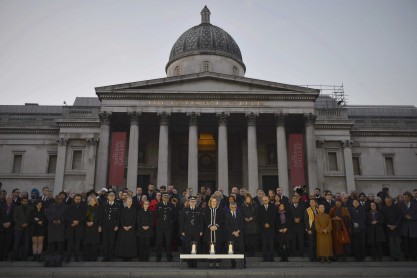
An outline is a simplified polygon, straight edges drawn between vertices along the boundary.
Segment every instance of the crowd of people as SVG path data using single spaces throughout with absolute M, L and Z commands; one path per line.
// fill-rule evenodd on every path
M 58 255 L 65 261 L 95 261 L 101 256 L 103 261 L 113 261 L 117 256 L 125 262 L 137 257 L 139 261 L 149 261 L 151 249 L 155 248 L 157 262 L 161 262 L 164 246 L 168 262 L 173 260 L 173 251 L 224 254 L 231 250 L 247 257 L 262 253 L 263 261 L 271 262 L 278 256 L 283 263 L 291 256 L 308 256 L 311 262 L 345 261 L 346 256 L 354 256 L 357 261 L 364 261 L 367 255 L 376 261 L 381 261 L 383 256 L 390 256 L 392 260 L 417 260 L 417 189 L 412 193 L 407 191 L 397 197 L 391 197 L 388 188 L 384 187 L 377 195 L 353 192 L 349 194 L 342 192 L 333 194 L 330 190 L 325 190 L 323 195 L 318 187 L 308 194 L 303 187 L 297 187 L 290 196 L 285 196 L 281 187 L 265 192 L 259 188 L 254 197 L 243 188 L 233 187 L 228 197 L 221 190 L 211 193 L 210 187 L 200 186 L 200 192 L 193 193 L 191 187 L 179 194 L 173 185 L 156 188 L 150 183 L 145 191 L 139 186 L 134 193 L 125 188 L 117 192 L 112 189 L 103 188 L 98 192 L 93 191 L 74 193 L 65 190 L 54 197 L 47 186 L 40 191 L 34 187 L 30 193 L 21 191 L 17 188 L 8 193 L 4 190 L 0 190 L 0 260 L 27 260 L 42 261 L 47 256 Z M 218 267 L 221 261 L 213 261 L 209 267 Z M 187 262 L 190 267 L 195 267 L 197 260 Z M 237 265 L 232 260 L 232 268 Z

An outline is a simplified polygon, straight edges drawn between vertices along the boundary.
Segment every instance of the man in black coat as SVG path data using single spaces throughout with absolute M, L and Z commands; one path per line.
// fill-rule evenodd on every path
M 401 223 L 402 217 L 401 210 L 397 206 L 393 204 L 393 199 L 390 197 L 385 197 L 385 206 L 382 207 L 382 211 L 385 217 L 386 221 L 386 227 L 389 243 L 389 249 L 391 258 L 395 261 L 399 261 L 401 254 Z
M 22 197 L 20 201 L 21 205 L 15 208 L 13 215 L 13 219 L 15 224 L 14 228 L 15 232 L 14 234 L 13 259 L 19 259 L 19 252 L 21 243 L 23 243 L 23 255 L 22 260 L 25 261 L 29 253 L 30 243 L 30 226 L 32 218 L 32 209 L 28 206 L 28 197 Z
M 153 184 L 149 184 L 148 187 L 148 191 L 146 193 L 148 200 L 150 201 L 154 199 L 155 199 L 156 194 L 155 190 L 155 186 Z
M 55 203 L 50 206 L 47 211 L 48 227 L 48 249 L 47 253 L 52 256 L 56 251 L 59 256 L 63 256 L 65 237 L 66 218 L 65 218 L 67 207 L 64 203 L 64 199 L 62 195 L 57 195 L 55 198 Z
M 403 217 L 402 220 L 402 239 L 404 250 L 405 259 L 408 260 L 412 259 L 417 261 L 417 201 L 413 200 L 412 194 L 408 191 L 403 194 L 404 201 L 398 205 L 402 212 Z
M 68 262 L 70 261 L 72 253 L 74 252 L 74 260 L 78 262 L 79 261 L 81 241 L 84 237 L 84 222 L 86 215 L 86 210 L 87 208 L 85 203 L 81 202 L 82 198 L 81 194 L 76 194 L 73 199 L 73 204 L 69 205 L 66 214 L 66 219 L 67 225 L 66 230 L 67 248 L 67 252 L 65 261 Z
M 192 242 L 196 242 L 197 244 L 196 248 L 200 248 L 200 239 L 203 233 L 203 221 L 202 214 L 200 208 L 196 207 L 197 197 L 193 196 L 189 198 L 189 202 L 190 206 L 181 210 L 179 222 L 180 222 L 180 232 L 181 236 L 185 238 L 184 245 L 185 243 L 185 249 L 187 253 L 191 253 L 192 249 Z M 197 266 L 197 260 L 193 260 L 188 262 L 188 266 L 192 268 Z M 198 253 L 197 249 L 195 251 Z
M 10 251 L 12 247 L 13 240 L 14 226 L 13 214 L 15 207 L 13 202 L 13 198 L 11 194 L 6 196 L 6 200 L 4 204 L 0 208 L 0 261 L 7 260 Z
M 276 209 L 275 205 L 269 204 L 269 199 L 266 195 L 262 199 L 262 206 L 259 207 L 257 213 L 257 218 L 260 230 L 260 235 L 262 242 L 263 262 L 274 262 L 274 250 L 275 228 Z
M 230 203 L 229 206 L 230 212 L 226 212 L 225 219 L 226 237 L 227 235 L 228 247 L 229 252 L 231 247 L 229 244 L 232 243 L 232 248 L 235 253 L 244 254 L 244 249 L 243 228 L 244 222 L 242 214 L 240 211 L 237 211 L 237 203 Z M 232 259 L 231 266 L 232 268 L 236 268 L 236 261 Z M 245 261 L 244 266 L 245 268 Z
M 138 210 L 142 208 L 140 207 L 142 196 L 143 196 L 142 189 L 139 185 L 136 189 L 136 194 L 133 198 L 132 196 L 132 202 L 133 202 L 132 206 Z
M 171 248 L 173 232 L 173 224 L 175 220 L 176 213 L 175 208 L 173 204 L 169 202 L 169 194 L 165 192 L 162 196 L 162 202 L 158 203 L 155 210 L 156 226 L 156 261 L 159 262 L 161 261 L 162 253 L 162 248 L 164 240 L 166 248 L 168 262 L 172 262 L 172 252 Z
M 288 197 L 284 195 L 283 188 L 281 187 L 277 187 L 276 192 L 280 197 L 281 198 L 281 202 L 287 207 L 290 203 L 290 201 Z
M 333 200 L 333 196 L 331 191 L 327 190 L 325 192 L 325 199 L 326 199 L 324 203 L 323 203 L 325 207 L 325 213 L 328 214 L 329 214 L 330 210 L 335 206 L 335 201 Z
M 292 217 L 293 225 L 292 224 L 293 230 L 292 252 L 294 256 L 298 256 L 303 257 L 304 253 L 304 233 L 305 229 L 304 222 L 304 216 L 305 208 L 303 202 L 300 202 L 299 196 L 296 193 L 292 198 L 290 208 L 290 212 Z
M 108 199 L 107 203 L 100 207 L 99 220 L 99 232 L 102 232 L 102 241 L 103 261 L 109 261 L 114 259 L 114 254 L 116 234 L 119 229 L 120 221 L 121 208 L 119 204 L 115 200 L 115 191 L 109 189 L 107 199 Z

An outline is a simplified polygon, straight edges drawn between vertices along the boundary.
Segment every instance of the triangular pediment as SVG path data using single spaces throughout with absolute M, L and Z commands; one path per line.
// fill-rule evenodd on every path
M 190 92 L 217 92 L 221 91 L 226 92 L 247 92 L 253 94 L 269 92 L 285 92 L 285 91 L 297 93 L 316 95 L 318 96 L 320 90 L 299 86 L 243 77 L 208 72 L 206 73 L 202 73 L 178 76 L 156 79 L 114 85 L 95 88 L 97 94 L 113 92 L 129 92 L 146 90 L 165 91 Z

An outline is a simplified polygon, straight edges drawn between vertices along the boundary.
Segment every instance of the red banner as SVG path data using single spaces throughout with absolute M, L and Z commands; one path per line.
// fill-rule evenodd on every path
M 113 132 L 111 138 L 111 144 L 112 142 L 111 151 L 110 163 L 109 180 L 109 186 L 124 186 L 124 163 L 125 159 L 126 141 L 126 132 Z
M 291 183 L 292 187 L 300 186 L 301 185 L 305 185 L 305 180 L 304 157 L 304 149 L 303 134 L 289 134 L 289 157 L 290 161 L 291 179 Z

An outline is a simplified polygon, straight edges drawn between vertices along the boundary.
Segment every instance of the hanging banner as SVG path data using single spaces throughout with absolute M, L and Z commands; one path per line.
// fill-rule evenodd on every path
M 290 162 L 291 182 L 292 187 L 300 186 L 301 185 L 305 185 L 305 180 L 304 157 L 304 149 L 303 134 L 289 134 L 289 158 Z
M 111 138 L 111 153 L 110 160 L 109 183 L 110 186 L 124 186 L 124 163 L 125 159 L 126 141 L 126 132 L 113 132 Z

